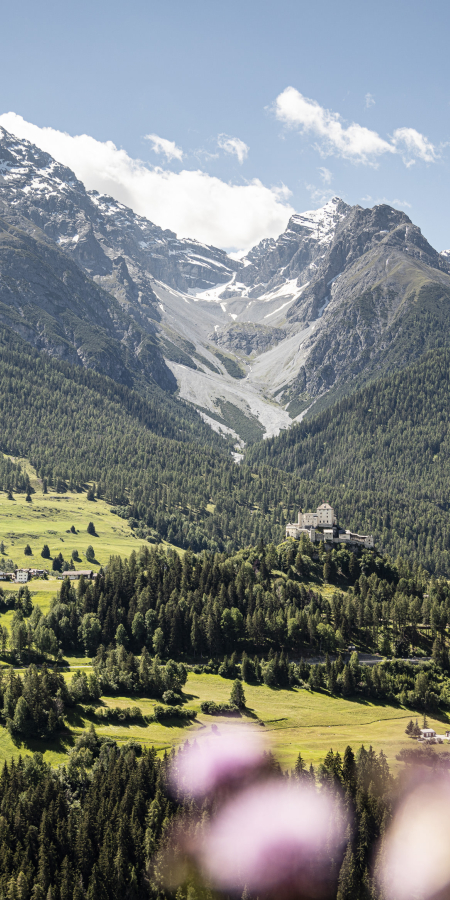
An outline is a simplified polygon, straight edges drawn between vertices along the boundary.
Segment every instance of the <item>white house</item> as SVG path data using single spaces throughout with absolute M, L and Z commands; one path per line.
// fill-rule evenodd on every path
M 28 570 L 22 570 L 18 569 L 15 574 L 15 578 L 16 582 L 23 583 L 29 582 L 28 581 L 29 575 Z
M 426 740 L 431 739 L 436 737 L 436 733 L 433 729 L 429 728 L 421 728 L 420 731 L 421 737 Z

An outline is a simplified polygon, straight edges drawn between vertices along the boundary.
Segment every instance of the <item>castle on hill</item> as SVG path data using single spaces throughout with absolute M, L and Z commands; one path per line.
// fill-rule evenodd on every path
M 351 532 L 340 527 L 334 510 L 328 503 L 322 503 L 315 512 L 303 512 L 299 510 L 297 522 L 286 524 L 286 537 L 291 537 L 298 540 L 302 534 L 307 534 L 312 543 L 323 541 L 327 543 L 347 545 L 357 545 L 369 549 L 374 547 L 373 535 L 362 535 Z

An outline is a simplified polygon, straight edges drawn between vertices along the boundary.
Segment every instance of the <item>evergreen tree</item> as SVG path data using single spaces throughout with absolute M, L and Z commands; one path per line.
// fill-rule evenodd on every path
M 230 698 L 230 703 L 235 706 L 239 709 L 245 708 L 246 699 L 242 683 L 238 678 L 233 683 Z
M 355 900 L 358 896 L 358 878 L 354 855 L 350 840 L 347 845 L 345 856 L 339 874 L 337 896 L 337 900 Z

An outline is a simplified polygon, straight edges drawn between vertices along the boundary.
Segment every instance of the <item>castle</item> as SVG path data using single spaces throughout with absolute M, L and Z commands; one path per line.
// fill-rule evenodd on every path
M 291 537 L 298 540 L 302 534 L 307 534 L 312 543 L 322 541 L 333 544 L 356 545 L 369 549 L 374 547 L 373 535 L 361 535 L 345 530 L 339 526 L 334 509 L 327 503 L 322 503 L 315 512 L 302 513 L 299 509 L 298 522 L 286 524 L 286 537 Z

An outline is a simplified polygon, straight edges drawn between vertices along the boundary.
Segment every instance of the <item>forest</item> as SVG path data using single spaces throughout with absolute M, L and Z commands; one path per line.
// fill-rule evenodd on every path
M 207 821 L 211 811 L 210 800 L 181 799 L 171 792 L 167 775 L 169 765 L 176 759 L 174 753 L 159 760 L 153 750 L 143 750 L 140 745 L 131 743 L 120 748 L 112 741 L 98 737 L 93 727 L 77 741 L 66 765 L 55 771 L 45 764 L 40 753 L 4 765 L 0 778 L 1 816 L 0 847 L 0 896 L 9 900 L 140 900 L 176 896 L 160 882 L 161 865 L 171 841 L 171 827 L 187 815 L 192 822 L 197 817 Z M 305 782 L 317 790 L 325 786 L 332 792 L 342 792 L 353 815 L 354 826 L 341 855 L 333 861 L 331 877 L 338 900 L 378 898 L 372 854 L 379 836 L 384 834 L 391 817 L 393 793 L 396 783 L 383 754 L 362 748 L 355 754 L 349 746 L 342 757 L 331 750 L 317 770 L 306 767 L 300 753 L 294 771 L 282 773 L 274 756 L 267 759 L 273 777 L 280 781 Z M 195 900 L 213 896 L 192 874 L 176 891 L 177 900 Z
M 10 630 L 0 625 L 1 652 L 5 661 L 27 667 L 36 694 L 11 669 L 0 675 L 0 706 L 5 724 L 25 734 L 34 721 L 44 737 L 58 727 L 52 713 L 50 725 L 37 725 L 42 719 L 40 709 L 35 710 L 30 698 L 42 695 L 44 721 L 50 714 L 49 678 L 60 678 L 51 689 L 63 705 L 53 710 L 61 717 L 65 705 L 89 704 L 91 716 L 105 715 L 96 709 L 101 695 L 128 694 L 158 699 L 181 710 L 188 665 L 197 672 L 216 673 L 224 678 L 273 687 L 301 686 L 335 696 L 373 698 L 429 712 L 450 709 L 450 668 L 446 636 L 450 618 L 450 587 L 446 579 L 430 578 L 422 568 L 366 550 L 359 557 L 345 549 L 326 553 L 321 545 L 318 551 L 305 535 L 299 540 L 245 550 L 233 555 L 186 552 L 181 560 L 176 551 L 144 546 L 127 560 L 115 557 L 93 582 L 81 578 L 76 587 L 66 578 L 47 615 L 33 605 L 28 586 L 22 586 L 16 595 L 0 593 L 0 604 L 14 611 Z M 92 673 L 77 672 L 68 690 L 61 675 L 39 674 L 36 665 L 62 663 L 65 654 L 91 657 L 94 668 Z M 372 666 L 360 666 L 357 652 L 381 653 L 385 660 Z M 424 659 L 419 669 L 408 657 L 418 654 Z M 321 656 L 323 661 L 309 662 L 302 657 Z
M 0 334 L 0 399 L 1 431 L 0 487 L 6 492 L 29 491 L 27 477 L 10 456 L 29 459 L 44 485 L 62 492 L 68 488 L 85 490 L 94 483 L 95 493 L 112 503 L 118 515 L 127 518 L 139 538 L 155 543 L 163 539 L 182 548 L 228 552 L 263 541 L 280 543 L 286 522 L 295 518 L 298 507 L 314 508 L 325 499 L 336 508 L 341 523 L 352 530 L 372 534 L 381 550 L 417 561 L 439 576 L 450 572 L 450 527 L 448 523 L 448 383 L 450 376 L 450 356 L 447 350 L 434 351 L 413 367 L 379 381 L 280 436 L 251 446 L 238 466 L 230 455 L 230 445 L 206 426 L 191 407 L 155 389 L 145 397 L 90 370 L 67 365 L 21 343 L 5 329 Z

